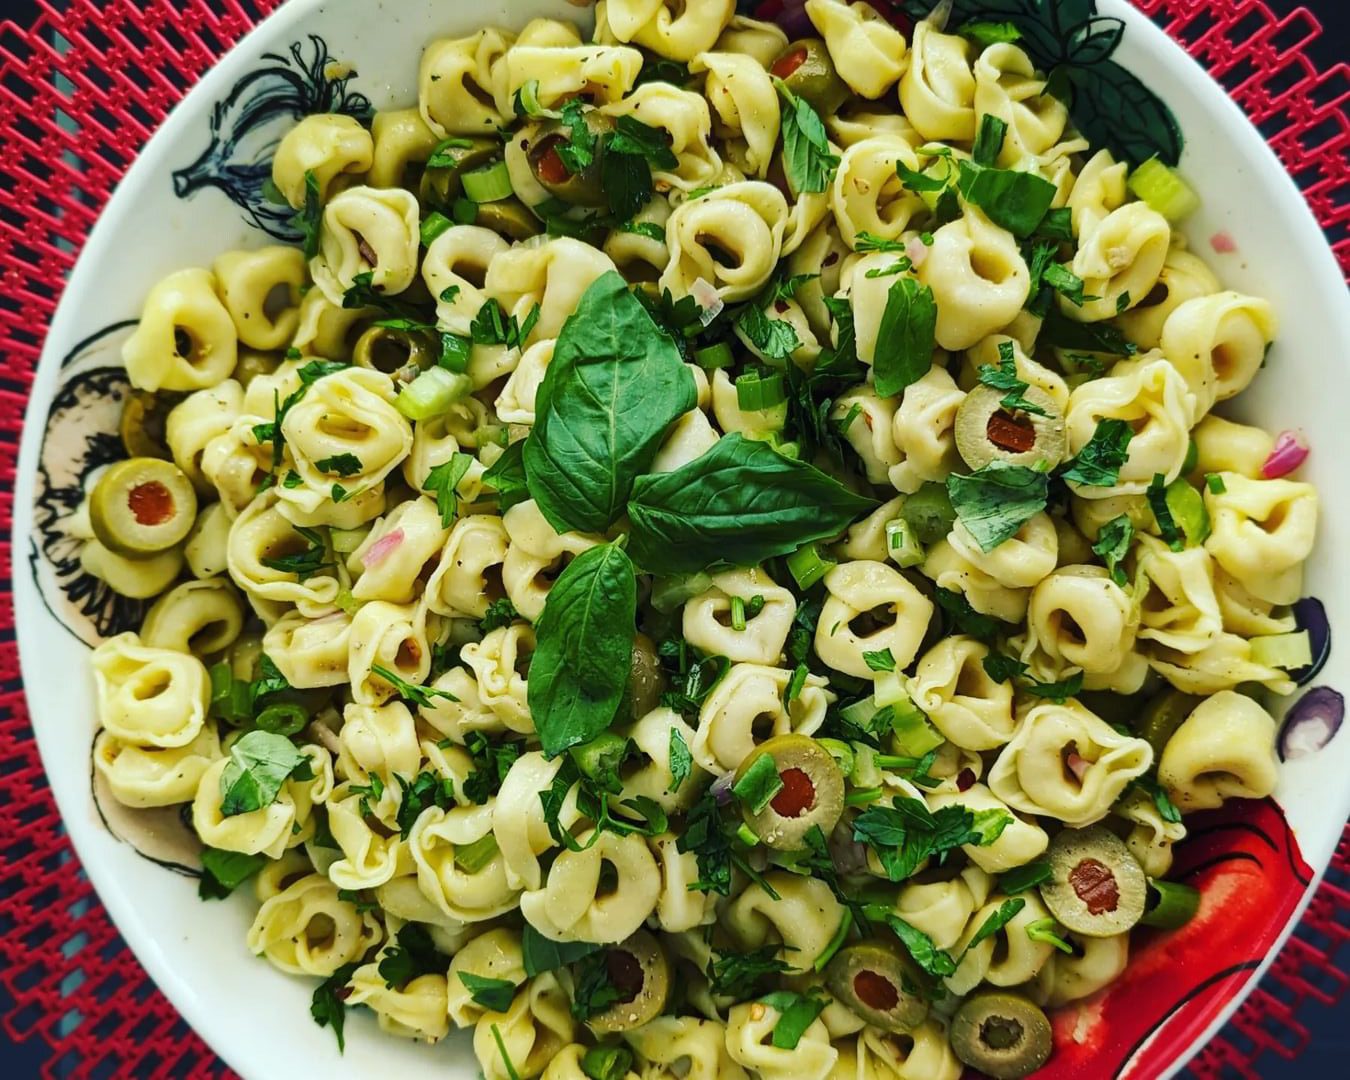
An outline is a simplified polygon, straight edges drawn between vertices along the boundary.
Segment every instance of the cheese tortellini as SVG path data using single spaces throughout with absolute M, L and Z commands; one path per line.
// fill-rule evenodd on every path
M 1298 433 L 1264 431 L 1233 400 L 1259 380 L 1280 321 L 1270 301 L 1228 288 L 1187 234 L 1173 194 L 1185 186 L 1157 160 L 1139 169 L 1086 138 L 1039 41 L 1012 40 L 980 18 L 892 20 L 896 3 L 598 0 L 583 26 L 547 17 L 510 29 L 464 21 L 408 59 L 407 97 L 369 116 L 304 116 L 275 144 L 270 181 L 303 228 L 304 247 L 262 241 L 174 270 L 151 287 L 125 345 L 121 437 L 130 459 L 89 475 L 87 497 L 62 521 L 100 611 L 112 595 L 118 632 L 93 650 L 92 788 L 101 808 L 186 823 L 202 844 L 201 895 L 245 894 L 245 948 L 281 971 L 322 984 L 314 1013 L 363 1004 L 386 1034 L 432 1044 L 463 1031 L 487 1080 L 959 1080 L 964 1070 L 1005 1075 L 972 1050 L 970 1012 L 1012 998 L 1033 1015 L 1096 995 L 1126 969 L 1137 910 L 1118 899 L 1184 865 L 1189 813 L 1277 793 L 1277 695 L 1290 693 L 1311 649 L 1298 612 L 1321 513 Z

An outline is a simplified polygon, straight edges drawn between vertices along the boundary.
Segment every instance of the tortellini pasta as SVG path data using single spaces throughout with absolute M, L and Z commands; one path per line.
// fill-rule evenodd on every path
M 1144 179 L 1088 137 L 1040 59 L 1050 43 L 1008 40 L 967 16 L 893 21 L 894 2 L 797 0 L 759 22 L 732 0 L 599 0 L 591 30 L 551 17 L 427 42 L 406 98 L 365 118 L 327 113 L 302 118 L 274 144 L 270 181 L 304 227 L 305 248 L 267 241 L 174 270 L 152 287 L 125 345 L 121 437 L 132 459 L 89 475 L 87 496 L 63 521 L 94 604 L 116 603 L 118 633 L 92 651 L 94 797 L 188 825 L 204 847 L 202 894 L 246 893 L 246 947 L 281 971 L 321 981 L 328 1008 L 365 1005 L 385 1033 L 433 1044 L 463 1029 L 487 1080 L 960 1080 L 963 1008 L 994 991 L 1049 1010 L 1092 997 L 1124 971 L 1129 927 L 1079 925 L 1056 897 L 1054 875 L 1075 844 L 1098 844 L 1131 880 L 1167 876 L 1194 812 L 1277 790 L 1275 695 L 1292 692 L 1304 642 L 1298 601 L 1319 525 L 1318 491 L 1293 472 L 1301 442 L 1235 419 L 1279 329 L 1272 303 L 1228 288 Z M 139 475 L 162 476 L 193 501 L 171 543 L 145 545 L 163 500 Z M 1038 223 L 996 193 L 1022 185 L 1052 208 Z M 897 972 L 906 1022 L 880 1022 Z

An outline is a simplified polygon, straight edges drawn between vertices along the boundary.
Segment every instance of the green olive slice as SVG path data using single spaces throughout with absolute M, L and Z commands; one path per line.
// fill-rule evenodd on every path
M 589 1028 L 596 1033 L 620 1032 L 645 1025 L 663 1011 L 670 992 L 671 979 L 669 962 L 655 937 L 645 930 L 639 930 L 619 944 L 605 947 L 603 957 L 610 983 L 620 992 L 620 1000 L 587 1020 Z
M 630 718 L 637 721 L 659 706 L 661 696 L 666 688 L 666 681 L 651 638 L 639 632 L 633 639 L 629 677 L 619 711 L 620 723 Z
M 412 365 L 424 370 L 434 365 L 438 358 L 428 338 L 425 334 L 387 327 L 371 326 L 360 335 L 353 350 L 353 363 L 360 367 L 373 369 L 391 375 Z
M 187 476 L 172 463 L 151 457 L 139 457 L 111 465 L 99 479 L 89 500 L 91 523 L 96 537 L 110 550 L 129 557 L 144 557 L 168 550 L 184 539 L 195 521 L 197 506 L 196 494 Z
M 923 1021 L 928 1013 L 928 1004 L 918 992 L 920 980 L 911 962 L 896 949 L 878 941 L 867 941 L 843 947 L 826 967 L 826 984 L 833 995 L 858 1017 L 883 1030 L 896 1033 L 911 1030 Z
M 741 804 L 745 821 L 763 843 L 778 850 L 799 850 L 804 846 L 806 834 L 816 825 L 828 836 L 840 818 L 844 805 L 844 777 L 830 751 L 808 736 L 797 733 L 772 737 L 745 758 L 735 777 L 739 782 L 763 756 L 771 758 L 783 787 L 756 813 L 751 806 Z
M 603 183 L 601 160 L 604 152 L 598 139 L 613 127 L 613 121 L 606 115 L 595 110 L 588 110 L 584 116 L 587 127 L 596 138 L 595 151 L 589 164 L 578 172 L 572 174 L 559 150 L 571 141 L 571 133 L 567 127 L 556 121 L 543 126 L 531 143 L 526 155 L 533 177 L 553 197 L 576 206 L 599 207 L 608 205 Z
M 954 1015 L 949 1034 L 952 1050 L 962 1062 L 996 1080 L 1019 1080 L 1038 1070 L 1049 1058 L 1053 1045 L 1051 1026 L 1044 1012 L 1029 1000 L 1016 994 L 989 992 L 975 995 L 967 999 Z
M 1138 732 L 1153 748 L 1155 760 L 1160 758 L 1166 745 L 1181 724 L 1204 699 L 1175 689 L 1169 689 L 1160 693 L 1149 701 L 1139 719 Z
M 433 159 L 438 163 L 434 166 L 428 165 L 423 172 L 419 193 L 421 201 L 427 205 L 444 208 L 452 204 L 462 193 L 462 174 L 486 165 L 501 154 L 502 144 L 498 139 L 480 136 L 470 138 L 450 140 L 438 147 Z
M 806 101 L 824 118 L 837 112 L 850 96 L 850 90 L 838 73 L 825 42 L 820 39 L 810 38 L 793 41 L 781 51 L 770 67 L 771 74 L 782 80 L 790 92 Z
M 237 381 L 246 389 L 255 377 L 273 374 L 280 365 L 281 359 L 277 354 L 241 348 L 232 376 Z
M 165 435 L 166 419 L 172 405 L 154 393 L 131 388 L 124 399 L 120 420 L 119 431 L 124 448 L 129 456 L 173 460 Z
M 539 234 L 544 230 L 541 221 L 518 199 L 513 197 L 479 205 L 474 224 L 494 231 L 511 240 L 523 240 Z
M 1050 396 L 1038 387 L 1028 386 L 1022 393 L 1023 399 L 1044 411 L 1044 415 L 1021 410 L 1008 410 L 1002 403 L 1008 392 L 981 385 L 968 394 L 956 413 L 955 436 L 958 453 L 970 468 L 977 469 L 997 460 L 1033 468 L 1059 465 L 1067 455 L 1067 442 L 1063 417 Z
M 1147 878 L 1141 866 L 1121 839 L 1100 825 L 1081 830 L 1065 829 L 1054 838 L 1048 851 L 1052 877 L 1040 886 L 1042 899 L 1056 920 L 1070 930 L 1091 937 L 1113 936 L 1130 930 L 1144 915 L 1147 897 Z

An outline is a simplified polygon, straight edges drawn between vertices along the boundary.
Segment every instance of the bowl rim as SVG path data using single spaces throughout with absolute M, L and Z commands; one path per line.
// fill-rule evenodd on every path
M 168 159 L 189 109 L 227 89 L 263 50 L 258 43 L 279 40 L 283 28 L 301 27 L 307 17 L 352 0 L 287 0 L 248 30 L 180 97 L 122 176 L 86 238 L 49 325 L 26 402 L 16 471 L 11 548 L 18 566 L 32 530 L 34 485 L 48 410 L 60 377 L 61 343 L 71 340 L 82 316 L 75 300 L 90 288 L 100 268 L 109 263 L 116 221 L 147 179 L 168 171 Z M 269 1077 L 276 1063 L 264 1045 L 230 1043 L 221 1037 L 214 1015 L 192 988 L 197 975 L 174 966 L 158 947 L 152 928 L 143 926 L 142 908 L 117 879 L 115 862 L 93 850 L 91 836 L 103 827 L 52 791 L 68 837 L 103 906 L 138 961 L 197 1035 L 229 1066 L 244 1077 Z M 1124 0 L 1098 0 L 1099 13 L 1123 19 L 1128 29 L 1122 52 L 1152 54 L 1152 62 L 1176 69 L 1205 108 L 1241 146 L 1235 150 L 1242 159 L 1276 170 L 1299 234 L 1290 241 L 1301 253 L 1316 252 L 1316 264 L 1305 265 L 1311 278 L 1345 281 L 1328 241 L 1297 184 L 1253 122 L 1203 65 L 1141 10 Z M 1249 979 L 1161 1075 L 1174 1077 L 1232 1017 L 1261 981 L 1303 916 L 1327 870 L 1329 857 L 1315 860 L 1313 877 L 1279 935 Z M 32 583 L 23 575 L 14 575 L 15 634 L 23 689 L 40 681 L 42 660 L 20 613 L 42 610 Z M 55 733 L 42 734 L 34 710 L 28 713 L 45 774 L 70 770 L 71 755 L 58 752 Z M 1334 312 L 1342 331 L 1350 330 L 1350 298 Z M 1350 789 L 1342 791 L 1342 819 L 1350 809 Z

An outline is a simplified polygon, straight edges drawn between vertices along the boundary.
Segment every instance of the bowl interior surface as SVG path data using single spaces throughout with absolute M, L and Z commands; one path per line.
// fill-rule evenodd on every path
M 43 440 L 54 401 L 78 374 L 97 394 L 98 372 L 119 366 L 118 350 L 154 281 L 183 266 L 207 266 L 225 250 L 271 243 L 239 192 L 210 181 L 229 162 L 257 162 L 291 121 L 281 114 L 231 140 L 213 139 L 213 111 L 261 67 L 309 63 L 318 40 L 329 58 L 355 70 L 348 85 L 379 109 L 413 104 L 420 48 L 437 36 L 461 36 L 492 23 L 517 28 L 536 15 L 588 21 L 591 13 L 561 0 L 377 0 L 291 0 L 217 65 L 174 111 L 119 187 L 79 260 L 47 340 L 25 423 L 15 503 L 15 550 L 33 555 L 17 564 L 14 585 L 24 682 L 41 754 L 63 817 L 85 867 L 124 936 L 164 992 L 220 1056 L 245 1077 L 398 1075 L 409 1079 L 477 1076 L 478 1068 L 463 1034 L 434 1049 L 381 1035 L 365 1010 L 348 1015 L 346 1056 L 339 1057 L 332 1034 L 309 1020 L 312 980 L 287 977 L 248 953 L 244 939 L 255 905 L 251 896 L 203 905 L 194 881 L 148 861 L 106 831 L 91 797 L 89 749 L 95 728 L 93 681 L 87 661 L 90 624 L 71 631 L 39 552 L 45 508 L 35 502 L 53 486 L 79 484 L 43 455 Z M 1350 629 L 1350 575 L 1334 572 L 1333 555 L 1350 536 L 1350 497 L 1341 461 L 1350 460 L 1350 429 L 1342 413 L 1350 314 L 1344 283 L 1318 226 L 1260 136 L 1218 86 L 1156 27 L 1122 0 L 1100 0 L 1099 12 L 1124 19 L 1128 28 L 1115 59 L 1142 78 L 1174 110 L 1188 142 L 1181 168 L 1205 201 L 1183 230 L 1227 286 L 1270 298 L 1282 325 L 1266 369 L 1230 414 L 1272 429 L 1303 428 L 1314 448 L 1305 473 L 1323 495 L 1320 541 L 1308 568 L 1306 592 L 1324 601 L 1335 634 Z M 1325 868 L 1350 809 L 1350 738 L 1341 735 L 1319 752 L 1284 764 L 1277 795 L 1309 865 Z M 1316 684 L 1340 688 L 1350 682 L 1345 654 L 1335 650 Z M 1210 239 L 1223 232 L 1233 239 L 1236 251 L 1217 255 Z M 218 127 L 233 122 L 228 106 L 216 119 Z

